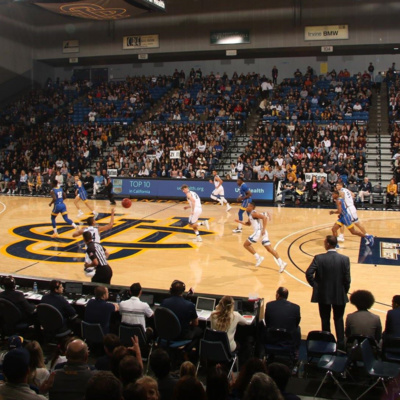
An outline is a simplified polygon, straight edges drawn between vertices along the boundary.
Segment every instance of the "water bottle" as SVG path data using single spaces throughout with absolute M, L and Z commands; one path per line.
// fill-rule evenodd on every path
M 37 294 L 38 293 L 38 289 L 37 282 L 34 282 L 33 285 L 33 293 Z
M 120 304 L 121 300 L 121 299 L 119 292 L 116 296 L 116 303 L 119 304 Z

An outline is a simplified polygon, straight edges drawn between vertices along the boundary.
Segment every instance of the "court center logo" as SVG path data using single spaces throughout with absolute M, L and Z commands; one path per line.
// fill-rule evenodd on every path
M 196 247 L 192 243 L 166 242 L 167 239 L 172 237 L 176 234 L 183 233 L 194 237 L 192 229 L 188 226 L 188 219 L 181 217 L 172 217 L 167 224 L 161 224 L 160 221 L 129 218 L 121 214 L 120 218 L 117 217 L 112 229 L 103 233 L 101 243 L 110 253 L 109 261 L 124 259 L 137 255 L 142 252 L 148 250 L 191 249 Z M 51 238 L 53 231 L 50 223 L 18 226 L 10 231 L 12 235 L 19 237 L 18 241 L 4 246 L 1 251 L 5 255 L 21 259 L 60 263 L 83 263 L 85 251 L 82 238 L 69 238 L 74 230 L 71 226 L 64 224 L 58 224 L 58 232 L 60 237 L 56 239 Z M 104 220 L 108 221 L 109 214 L 100 214 L 98 221 Z M 137 238 L 139 231 L 145 231 L 144 236 Z M 124 236 L 124 241 L 118 241 L 118 236 Z M 201 232 L 202 235 L 208 235 L 212 232 Z M 135 237 L 130 240 L 126 240 L 131 235 Z

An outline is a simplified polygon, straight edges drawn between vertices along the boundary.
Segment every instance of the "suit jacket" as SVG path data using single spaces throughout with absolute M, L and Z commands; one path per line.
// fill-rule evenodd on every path
M 339 254 L 335 250 L 331 250 L 324 254 L 316 255 L 306 272 L 306 276 L 308 283 L 312 286 L 313 290 L 311 301 L 316 303 L 336 305 L 345 305 L 348 301 L 347 294 L 349 290 L 351 281 L 350 274 L 350 262 L 349 257 Z
M 382 334 L 382 329 L 380 317 L 370 312 L 365 310 L 361 310 L 347 315 L 345 333 L 347 337 L 354 335 L 361 335 L 374 337 L 378 343 L 381 338 Z
M 385 333 L 386 335 L 390 335 L 394 337 L 400 337 L 400 308 L 394 308 L 396 309 L 389 310 L 387 314 L 385 328 Z
M 265 322 L 267 328 L 272 328 L 285 329 L 290 332 L 295 331 L 299 325 L 301 317 L 300 314 L 300 307 L 296 304 L 290 302 L 284 299 L 278 299 L 280 300 L 271 301 L 266 304 L 265 315 Z

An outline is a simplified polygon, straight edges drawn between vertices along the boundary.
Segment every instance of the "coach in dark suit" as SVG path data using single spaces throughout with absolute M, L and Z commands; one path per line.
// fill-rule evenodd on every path
M 337 237 L 329 235 L 325 238 L 324 245 L 328 253 L 316 255 L 306 272 L 306 276 L 308 283 L 312 286 L 313 290 L 311 302 L 318 303 L 322 326 L 322 330 L 330 332 L 330 321 L 331 309 L 333 309 L 333 315 L 338 344 L 344 344 L 344 322 L 343 317 L 346 304 L 348 300 L 347 294 L 349 290 L 351 281 L 350 274 L 350 262 L 349 257 L 336 253 Z
M 299 324 L 301 318 L 299 305 L 287 301 L 289 293 L 287 289 L 283 287 L 278 287 L 276 294 L 276 300 L 267 303 L 265 310 L 265 319 L 266 329 L 270 328 L 285 329 L 292 334 L 293 340 L 296 346 L 299 347 L 301 339 L 301 336 Z

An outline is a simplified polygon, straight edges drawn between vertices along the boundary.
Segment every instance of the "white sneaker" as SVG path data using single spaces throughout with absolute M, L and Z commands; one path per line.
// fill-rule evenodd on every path
M 227 209 L 226 210 L 227 212 L 231 210 L 232 208 L 233 207 L 229 205 L 231 204 L 227 204 Z
M 345 240 L 343 235 L 341 235 L 337 237 L 337 241 L 340 242 L 344 242 Z
M 259 267 L 262 262 L 264 259 L 264 257 L 260 256 L 258 260 L 256 262 L 255 267 Z
M 94 211 L 93 210 L 94 219 L 98 219 L 97 218 L 99 214 L 98 212 Z
M 79 210 L 81 211 L 79 211 L 77 216 L 79 217 L 83 215 L 84 215 L 83 211 Z
M 199 234 L 196 238 L 197 242 L 202 242 L 202 239 L 200 235 Z
M 242 229 L 238 228 L 235 229 L 231 232 L 236 233 L 242 233 Z
M 287 263 L 282 261 L 283 262 L 279 263 L 280 267 L 279 272 L 282 273 L 283 273 L 283 272 L 285 269 L 287 265 Z
M 9 189 L 7 193 L 7 194 L 11 194 L 11 189 Z
M 204 223 L 207 230 L 209 231 L 210 229 L 209 221 L 208 220 L 204 220 Z

